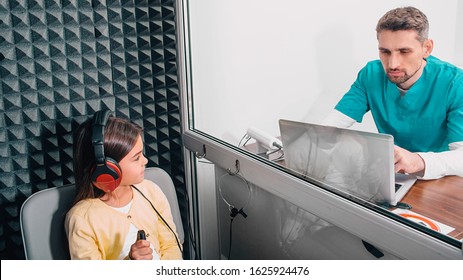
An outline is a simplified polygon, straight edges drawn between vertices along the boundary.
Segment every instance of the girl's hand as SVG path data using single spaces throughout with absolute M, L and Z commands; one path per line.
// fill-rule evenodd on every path
M 132 243 L 129 254 L 129 259 L 134 260 L 151 260 L 153 257 L 153 250 L 150 246 L 150 242 L 146 240 L 137 240 L 133 245 Z

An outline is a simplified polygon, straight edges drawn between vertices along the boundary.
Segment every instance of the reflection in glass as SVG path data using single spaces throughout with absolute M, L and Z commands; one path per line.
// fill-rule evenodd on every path
M 362 239 L 314 214 L 309 210 L 314 206 L 308 205 L 303 208 L 267 191 L 261 186 L 251 184 L 252 194 L 249 202 L 250 189 L 236 176 L 229 176 L 227 170 L 216 168 L 217 178 L 224 178 L 218 188 L 222 187 L 222 194 L 218 193 L 218 218 L 220 237 L 220 249 L 223 256 L 230 259 L 287 259 L 291 260 L 302 259 L 376 259 L 364 246 Z M 247 215 L 246 217 L 239 215 L 232 219 L 229 203 L 238 208 L 243 207 Z M 385 255 L 380 259 L 398 259 L 384 248 L 379 248 Z
M 365 140 L 359 132 L 331 127 L 315 125 L 303 126 L 305 127 L 282 128 L 282 139 L 284 144 L 285 166 L 307 177 L 311 178 L 368 201 L 383 202 L 384 198 L 381 192 L 381 186 L 390 184 L 387 171 L 390 158 L 387 153 L 387 147 L 378 146 L 381 142 L 374 143 Z

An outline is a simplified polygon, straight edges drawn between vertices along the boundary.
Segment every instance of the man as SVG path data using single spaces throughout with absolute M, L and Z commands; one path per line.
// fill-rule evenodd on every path
M 355 121 L 361 122 L 364 114 L 370 110 L 379 132 L 393 135 L 395 142 L 394 154 L 395 160 L 395 171 L 416 175 L 422 179 L 434 179 L 449 175 L 463 176 L 463 70 L 432 56 L 433 42 L 428 36 L 429 23 L 426 16 L 418 9 L 411 7 L 405 7 L 390 10 L 379 21 L 376 28 L 380 60 L 369 62 L 359 73 L 357 79 L 336 106 L 334 111 L 325 120 L 323 124 L 349 128 Z

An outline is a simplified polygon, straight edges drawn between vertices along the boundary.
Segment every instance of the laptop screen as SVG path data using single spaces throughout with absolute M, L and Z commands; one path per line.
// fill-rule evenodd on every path
M 292 170 L 304 176 L 321 182 L 329 186 L 371 202 L 380 203 L 390 200 L 390 191 L 394 186 L 393 147 L 393 137 L 389 135 L 344 129 L 307 123 L 296 122 L 287 120 L 280 120 L 279 124 L 286 166 Z

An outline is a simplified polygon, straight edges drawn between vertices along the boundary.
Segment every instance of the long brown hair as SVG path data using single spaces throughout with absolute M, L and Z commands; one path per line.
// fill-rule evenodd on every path
M 76 188 L 76 194 L 75 203 L 88 198 L 98 198 L 103 196 L 104 192 L 92 185 L 92 172 L 96 165 L 95 154 L 92 142 L 92 126 L 93 118 L 90 118 L 81 124 L 76 130 L 74 134 L 73 159 L 74 172 Z M 139 135 L 142 133 L 142 128 L 136 124 L 125 119 L 114 117 L 109 117 L 104 130 L 104 151 L 105 157 L 111 158 L 119 163 L 134 147 Z

